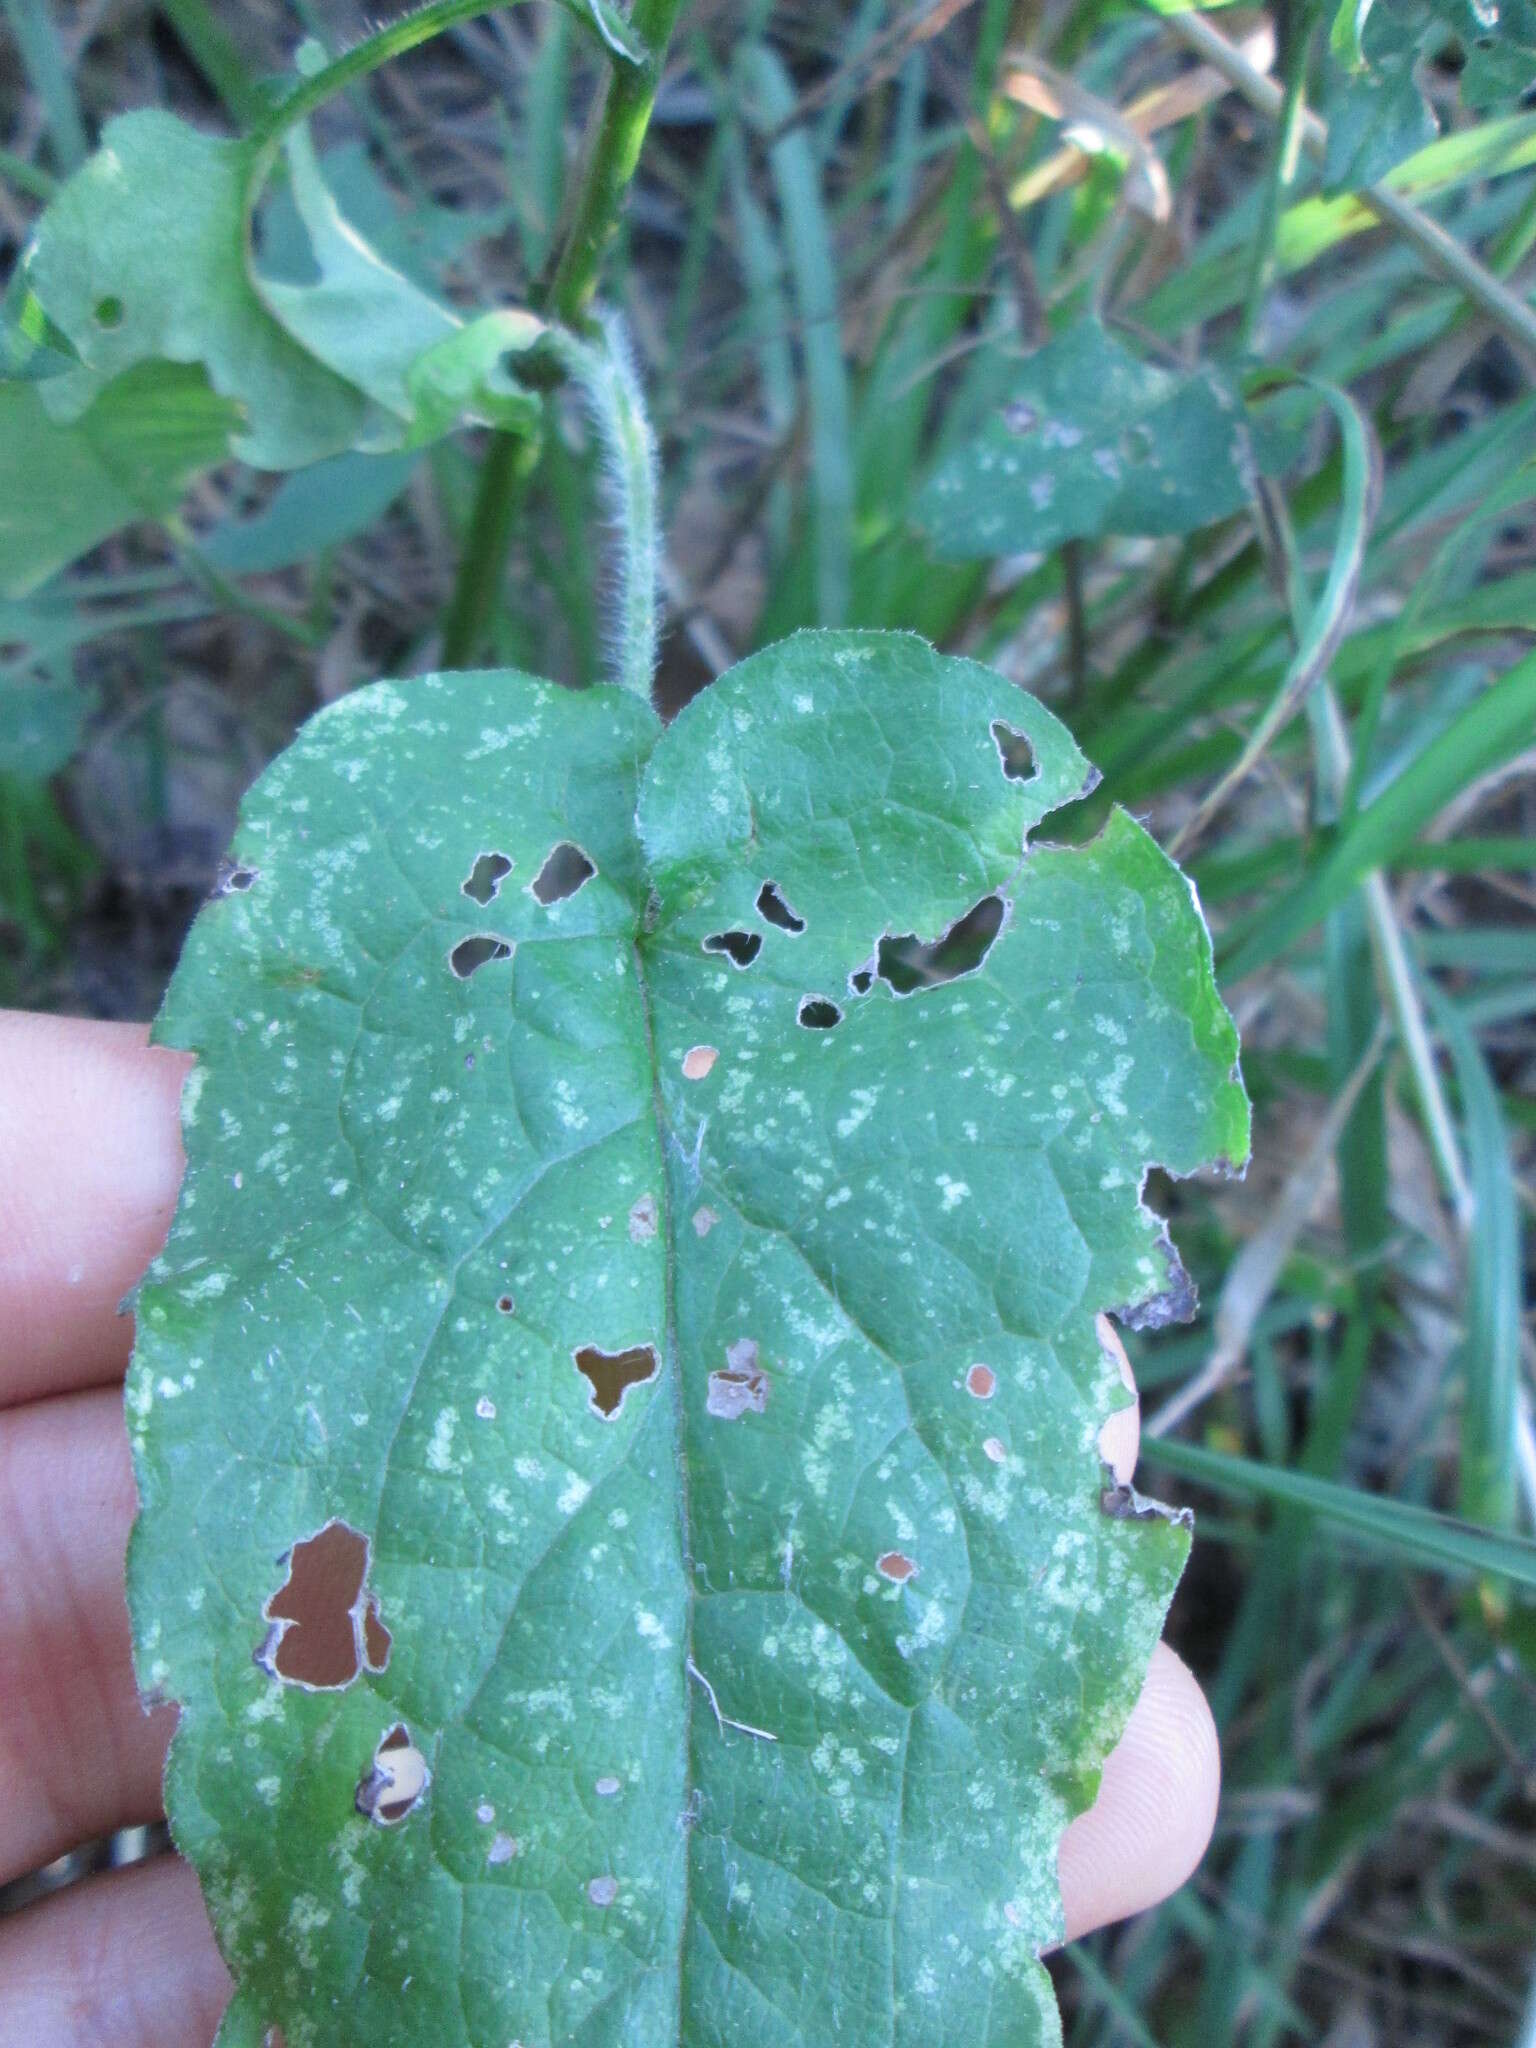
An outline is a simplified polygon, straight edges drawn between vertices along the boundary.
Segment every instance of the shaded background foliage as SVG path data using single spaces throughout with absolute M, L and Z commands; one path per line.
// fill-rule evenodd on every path
M 1108 779 L 1078 829 L 1118 798 L 1179 846 L 1202 888 L 1257 1107 L 1248 1182 L 1158 1187 L 1207 1304 L 1194 1328 L 1134 1339 L 1154 1482 L 1199 1505 L 1201 1538 L 1171 1628 L 1221 1720 L 1228 1778 L 1216 1844 L 1196 1882 L 1161 1910 L 1070 1949 L 1056 1966 L 1074 2043 L 1534 2041 L 1536 1654 L 1525 1547 L 1536 1489 L 1522 1260 L 1532 1193 L 1536 694 L 1521 662 L 1536 622 L 1536 355 L 1530 298 L 1536 223 L 1535 27 L 1522 0 L 1497 25 L 1459 0 L 1342 14 L 1296 5 L 1212 17 L 1271 94 L 1153 9 L 1109 4 L 698 4 L 685 12 L 604 294 L 625 315 L 660 439 L 666 534 L 662 700 L 675 708 L 738 655 L 805 622 L 913 627 L 1026 683 L 1062 711 Z M 344 456 L 281 480 L 226 462 L 197 481 L 172 529 L 139 523 L 0 611 L 0 997 L 35 1007 L 148 1017 L 228 840 L 239 795 L 310 710 L 375 675 L 420 673 L 435 661 L 485 444 L 473 433 L 393 456 Z M 521 301 L 550 253 L 597 70 L 568 16 L 519 7 L 460 25 L 326 108 L 313 125 L 326 180 L 346 214 L 399 269 L 466 310 Z M 212 133 L 248 125 L 305 33 L 335 52 L 372 26 L 359 7 L 273 0 L 5 0 L 0 52 L 0 236 L 9 273 L 46 199 L 122 109 L 165 106 Z M 1088 318 L 1180 392 L 1216 372 L 1252 404 L 1246 485 L 1172 534 L 1123 507 L 1005 534 L 974 558 L 943 531 L 941 490 L 992 437 L 1037 426 L 1040 342 Z M 603 485 L 580 408 L 560 402 L 521 509 L 486 653 L 578 685 L 603 666 Z M 1150 444 L 1169 463 L 1197 443 L 1179 415 Z M 1095 393 L 1051 390 L 1061 419 Z M 1482 1539 L 1427 1519 L 1459 1511 Z

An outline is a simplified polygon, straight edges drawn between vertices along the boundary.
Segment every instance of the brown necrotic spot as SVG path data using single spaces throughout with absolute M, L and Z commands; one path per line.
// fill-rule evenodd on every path
M 842 1011 L 836 1003 L 820 995 L 807 995 L 801 999 L 797 1012 L 797 1022 L 805 1028 L 819 1030 L 831 1029 L 842 1021 Z
M 392 1646 L 392 1636 L 380 1617 L 378 1601 L 376 1595 L 368 1594 L 363 1615 L 363 1634 L 365 1662 L 370 1671 L 382 1673 L 387 1667 Z
M 341 1520 L 333 1520 L 312 1536 L 296 1544 L 288 1557 L 288 1577 L 262 1610 L 270 1629 L 255 1659 L 272 1677 L 313 1690 L 340 1690 L 353 1683 L 363 1667 L 380 1672 L 388 1663 L 392 1637 L 380 1618 L 376 1597 L 365 1592 L 370 1555 L 368 1539 Z
M 500 852 L 490 851 L 479 854 L 469 874 L 461 886 L 462 893 L 482 906 L 488 903 L 497 895 L 502 881 L 512 871 L 513 862 Z
M 990 1367 L 981 1363 L 971 1365 L 966 1375 L 966 1386 L 969 1393 L 978 1399 L 985 1400 L 992 1398 L 996 1385 L 996 1375 Z
M 653 1194 L 648 1193 L 639 1197 L 630 1209 L 628 1217 L 628 1233 L 632 1242 L 641 1243 L 656 1238 L 659 1226 L 659 1210 L 656 1198 Z
M 738 929 L 731 929 L 707 935 L 702 942 L 705 952 L 727 955 L 738 969 L 746 969 L 756 958 L 763 944 L 761 935 Z
M 992 738 L 997 748 L 1005 778 L 1024 782 L 1032 777 L 1036 769 L 1035 754 L 1028 737 L 1001 720 L 992 721 L 990 729 Z
M 619 1414 L 628 1388 L 654 1379 L 657 1371 L 657 1357 L 653 1346 L 643 1345 L 609 1353 L 595 1346 L 582 1347 L 573 1353 L 576 1366 L 591 1387 L 590 1406 L 607 1420 Z
M 877 1559 L 876 1567 L 882 1576 L 897 1584 L 905 1583 L 917 1574 L 918 1567 L 914 1561 L 899 1551 L 891 1550 Z
M 695 1045 L 684 1054 L 681 1064 L 683 1076 L 688 1081 L 699 1081 L 707 1077 L 718 1059 L 718 1049 L 708 1045 Z
M 899 996 L 954 980 L 979 968 L 1002 927 L 1006 908 L 1000 896 L 990 895 L 983 898 L 934 942 L 924 942 L 914 934 L 881 938 L 878 949 L 878 973 Z
M 491 934 L 475 934 L 460 941 L 450 950 L 449 963 L 452 972 L 459 979 L 467 979 L 489 962 L 510 958 L 514 948 L 508 941 Z
M 765 921 L 791 934 L 801 934 L 806 928 L 805 920 L 793 910 L 774 881 L 765 879 L 756 898 L 756 908 Z
M 550 851 L 531 886 L 536 899 L 547 907 L 572 896 L 597 873 L 595 865 L 580 847 L 569 841 L 559 843 Z
M 413 1744 L 405 1724 L 395 1724 L 379 1741 L 368 1773 L 359 1782 L 356 1794 L 356 1810 L 378 1824 L 385 1826 L 397 1825 L 420 1803 L 432 1779 L 424 1756 Z

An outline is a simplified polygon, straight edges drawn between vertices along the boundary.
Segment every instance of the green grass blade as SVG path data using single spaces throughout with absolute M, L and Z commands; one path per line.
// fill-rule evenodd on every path
M 1460 1576 L 1497 1577 L 1536 1592 L 1536 1541 L 1474 1524 L 1384 1496 L 1371 1494 L 1295 1471 L 1204 1449 L 1179 1441 L 1153 1439 L 1143 1446 L 1143 1458 L 1222 1492 L 1262 1500 L 1301 1511 L 1357 1538 L 1366 1548 L 1383 1557 Z
M 851 448 L 851 403 L 842 349 L 836 268 L 812 142 L 802 126 L 785 132 L 769 151 L 770 165 L 784 225 L 787 255 L 796 295 L 807 389 L 816 571 L 816 616 L 822 625 L 834 625 L 847 618 L 850 598 L 854 481 Z M 795 97 L 787 72 L 776 54 L 760 43 L 744 53 L 741 74 L 756 115 L 770 130 L 794 112 Z
M 73 170 L 85 159 L 89 146 L 66 62 L 46 0 L 3 0 L 4 13 L 14 35 L 27 76 L 45 115 L 55 166 L 61 173 Z
M 1536 725 L 1536 656 L 1527 656 L 1460 714 L 1433 747 L 1425 749 L 1373 803 L 1359 812 L 1306 882 L 1274 905 L 1221 964 L 1227 982 L 1236 982 L 1273 960 L 1345 897 L 1365 874 L 1388 863 L 1463 788 L 1526 748 Z
M 1462 1352 L 1465 1398 L 1461 1435 L 1461 1510 L 1468 1519 L 1506 1530 L 1514 1528 L 1517 1498 L 1515 1429 L 1520 1367 L 1522 1292 L 1521 1228 L 1508 1136 L 1495 1087 L 1476 1039 L 1458 1010 L 1430 984 L 1427 992 L 1431 1014 L 1451 1057 L 1462 1099 L 1464 1142 L 1474 1204 L 1473 1226 L 1469 1234 L 1465 1338 Z

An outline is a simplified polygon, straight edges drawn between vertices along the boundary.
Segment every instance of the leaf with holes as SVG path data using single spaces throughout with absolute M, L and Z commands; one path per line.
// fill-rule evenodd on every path
M 1401 161 L 1436 138 L 1440 126 L 1423 86 L 1435 62 L 1459 59 L 1459 98 L 1470 115 L 1515 109 L 1536 77 L 1536 0 L 1391 0 L 1391 4 L 1341 0 L 1332 24 L 1324 102 L 1329 131 L 1323 182 L 1326 190 L 1335 191 L 1381 181 Z
M 302 128 L 286 139 L 288 189 L 303 239 L 295 278 L 267 272 L 253 256 L 250 210 L 264 164 L 260 144 L 207 136 L 168 113 L 147 109 L 108 122 L 101 147 L 58 192 L 39 222 L 24 268 L 29 306 L 72 354 L 34 389 L 56 425 L 71 426 L 124 376 L 146 365 L 196 364 L 233 414 L 209 460 L 232 451 L 257 467 L 287 470 L 351 449 L 375 452 L 420 444 L 466 419 L 526 433 L 537 419 L 537 401 L 519 386 L 506 367 L 543 332 L 534 315 L 506 308 L 467 321 L 381 259 L 341 216 Z
M 1183 534 L 1240 510 L 1250 498 L 1254 464 L 1246 413 L 1228 387 L 1207 368 L 1180 375 L 1134 357 L 1094 319 L 1083 319 L 1021 363 L 1005 403 L 977 432 L 943 459 L 918 496 L 914 518 L 947 559 L 981 559 L 1022 551 L 1048 551 L 1068 540 L 1109 535 Z
M 183 1703 L 167 1784 L 175 1837 L 198 1869 L 238 1987 L 221 2046 L 498 2048 L 1051 2042 L 1060 2038 L 1040 1951 L 1062 1933 L 1055 1852 L 1127 1717 L 1186 1551 L 1187 1527 L 1109 1482 L 1096 1444 L 1124 1393 L 1107 1309 L 1138 1325 L 1188 1313 L 1192 1293 L 1140 1186 L 1152 1161 L 1177 1174 L 1246 1155 L 1247 1109 L 1198 911 L 1185 879 L 1123 812 L 1087 847 L 1051 847 L 1039 827 L 1094 777 L 1058 720 L 996 675 L 900 635 L 805 634 L 732 670 L 663 732 L 635 697 L 488 672 L 372 686 L 320 713 L 250 795 L 222 893 L 197 922 L 157 1030 L 198 1056 L 182 1098 L 189 1172 L 167 1249 L 144 1286 L 127 1401 L 142 1505 L 129 1570 L 141 1683 Z

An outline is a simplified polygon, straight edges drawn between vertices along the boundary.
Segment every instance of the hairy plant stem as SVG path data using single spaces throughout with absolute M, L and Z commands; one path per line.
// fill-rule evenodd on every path
M 533 309 L 566 326 L 581 326 L 595 290 L 602 260 L 617 228 L 623 199 L 634 173 L 652 113 L 668 44 L 683 0 L 637 0 L 627 26 L 646 52 L 640 65 L 613 67 L 604 86 L 556 259 L 533 296 Z M 519 499 L 538 456 L 526 454 L 526 445 L 497 433 L 483 465 L 471 525 L 445 624 L 443 660 L 451 668 L 473 660 L 483 642 L 501 579 Z

